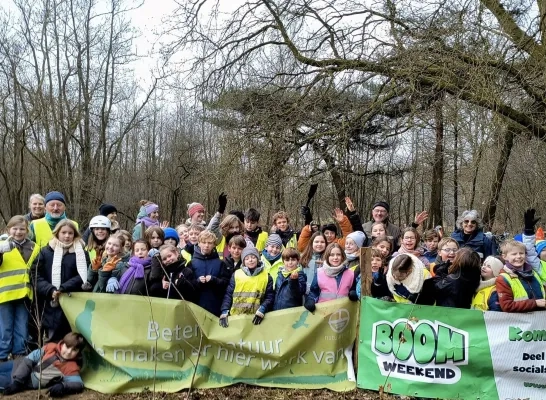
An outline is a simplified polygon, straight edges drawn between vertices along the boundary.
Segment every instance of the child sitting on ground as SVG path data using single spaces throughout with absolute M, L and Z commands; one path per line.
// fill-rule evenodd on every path
M 250 315 L 254 314 L 253 325 L 260 325 L 266 314 L 272 307 L 274 303 L 275 293 L 273 287 L 273 279 L 264 269 L 263 265 L 259 260 L 259 255 L 258 251 L 255 247 L 247 246 L 242 253 L 242 257 L 243 263 L 240 269 L 235 272 L 232 277 L 222 303 L 222 311 L 219 321 L 220 326 L 227 328 L 229 324 L 228 319 L 228 315 Z
M 13 362 L 13 366 L 11 382 L 3 391 L 3 395 L 12 395 L 30 389 L 48 388 L 48 394 L 52 397 L 60 397 L 66 395 L 81 393 L 85 387 L 79 374 L 80 370 L 79 358 L 86 342 L 80 333 L 70 332 L 58 343 L 48 343 L 41 349 L 35 350 L 25 357 Z
M 306 292 L 306 275 L 299 264 L 300 258 L 299 252 L 293 248 L 286 248 L 282 254 L 283 265 L 279 270 L 275 286 L 276 295 L 273 310 L 280 310 L 295 307 L 303 306 L 303 297 Z

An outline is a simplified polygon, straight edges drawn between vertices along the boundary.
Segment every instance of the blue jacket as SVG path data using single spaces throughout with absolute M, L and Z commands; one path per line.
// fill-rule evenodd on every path
M 194 273 L 198 299 L 197 304 L 201 307 L 210 312 L 216 316 L 220 316 L 221 306 L 225 291 L 231 277 L 231 272 L 227 270 L 215 249 L 208 255 L 203 255 L 197 244 L 194 249 L 194 253 L 189 264 Z M 211 275 L 211 280 L 206 283 L 202 283 L 198 277 Z
M 485 235 L 481 229 L 475 232 L 476 233 L 465 239 L 463 230 L 457 230 L 452 233 L 451 237 L 457 241 L 460 248 L 464 247 L 468 247 L 477 252 L 482 260 L 492 255 L 497 255 L 497 251 L 496 246 L 494 239 L 490 239 Z
M 275 288 L 275 301 L 273 310 L 280 310 L 295 307 L 303 306 L 303 297 L 306 292 L 306 286 L 307 278 L 305 273 L 301 269 L 298 273 L 298 279 L 291 279 L 290 276 L 284 277 L 282 271 L 279 271 L 276 281 Z

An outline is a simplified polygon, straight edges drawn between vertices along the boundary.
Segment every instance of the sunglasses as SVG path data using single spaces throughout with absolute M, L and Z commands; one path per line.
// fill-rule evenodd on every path
M 465 220 L 463 221 L 465 225 L 466 224 L 475 225 L 476 223 L 476 221 L 472 220 Z

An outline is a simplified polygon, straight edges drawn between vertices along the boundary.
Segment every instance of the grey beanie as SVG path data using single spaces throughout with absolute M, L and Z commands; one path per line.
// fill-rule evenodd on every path
M 266 247 L 270 245 L 276 246 L 280 248 L 283 246 L 281 237 L 277 234 L 271 234 L 268 238 L 266 242 Z
M 259 261 L 260 258 L 258 250 L 253 246 L 248 246 L 244 248 L 241 255 L 241 259 L 244 263 L 245 258 L 250 255 L 254 255 Z

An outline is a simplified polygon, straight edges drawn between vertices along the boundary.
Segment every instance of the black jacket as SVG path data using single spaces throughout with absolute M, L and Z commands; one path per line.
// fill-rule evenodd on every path
M 195 277 L 191 268 L 187 267 L 184 260 L 180 259 L 174 263 L 167 266 L 164 266 L 165 272 L 162 271 L 162 275 L 160 279 L 151 283 L 150 291 L 153 297 L 157 297 L 173 299 L 183 299 L 195 303 L 197 299 L 197 293 L 195 285 L 194 286 Z M 163 278 L 168 281 L 170 277 L 173 286 L 168 289 L 163 289 Z
M 449 262 L 445 262 L 437 265 L 435 269 L 436 276 L 431 280 L 434 282 L 434 294 L 437 306 L 469 309 L 471 305 L 472 299 L 479 285 L 481 278 L 481 273 L 479 268 L 465 268 L 463 267 L 454 273 L 448 275 Z

